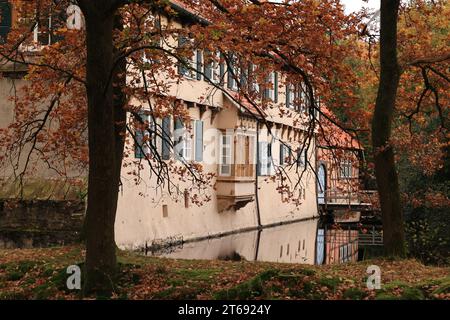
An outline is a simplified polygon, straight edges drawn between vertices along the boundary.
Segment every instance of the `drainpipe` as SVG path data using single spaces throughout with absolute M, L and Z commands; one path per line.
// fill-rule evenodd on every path
M 258 119 L 257 121 L 256 138 L 256 160 L 255 181 L 255 195 L 256 207 L 257 215 L 258 229 L 262 229 L 260 211 L 259 196 L 258 184 L 259 185 L 258 179 L 258 175 L 260 163 L 259 152 L 260 154 L 259 145 L 259 134 L 260 136 L 259 125 L 260 123 Z

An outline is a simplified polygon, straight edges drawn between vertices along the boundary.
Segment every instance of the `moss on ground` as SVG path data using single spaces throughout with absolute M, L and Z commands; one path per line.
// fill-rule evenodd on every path
M 379 260 L 350 264 L 327 266 L 314 266 L 238 261 L 213 261 L 173 260 L 161 258 L 151 258 L 128 252 L 118 251 L 118 270 L 114 295 L 110 297 L 94 297 L 98 299 L 278 299 L 349 299 L 353 300 L 372 299 L 450 299 L 450 280 L 448 268 L 427 267 L 412 260 Z M 84 249 L 80 245 L 46 249 L 0 250 L 0 299 L 77 299 L 81 297 L 80 291 L 67 289 L 67 266 L 77 264 L 83 269 Z M 384 284 L 381 290 L 373 291 L 367 290 L 365 282 L 367 264 L 378 264 L 389 278 L 381 278 Z

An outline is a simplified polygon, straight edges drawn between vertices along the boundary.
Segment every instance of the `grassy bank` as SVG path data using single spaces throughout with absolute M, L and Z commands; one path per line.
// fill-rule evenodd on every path
M 120 272 L 115 293 L 113 298 L 118 299 L 450 299 L 450 268 L 425 266 L 414 260 L 375 260 L 339 265 L 317 266 L 253 262 L 177 260 L 144 257 L 130 252 L 119 252 Z M 80 299 L 79 292 L 66 289 L 66 267 L 77 263 L 82 266 L 84 251 L 81 246 L 67 246 L 47 249 L 0 250 L 0 299 Z M 373 264 L 381 268 L 382 290 L 370 290 L 366 288 L 366 267 Z

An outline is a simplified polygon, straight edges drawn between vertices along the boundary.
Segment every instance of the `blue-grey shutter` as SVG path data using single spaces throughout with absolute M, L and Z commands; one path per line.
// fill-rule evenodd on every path
M 178 73 L 182 75 L 186 75 L 187 73 L 187 69 L 185 65 L 186 61 L 183 60 L 185 60 L 183 57 L 182 61 L 178 61 Z M 184 36 L 179 36 L 178 39 L 178 47 L 181 48 L 184 46 L 187 40 Z
M 5 43 L 6 41 L 7 36 L 11 28 L 11 7 L 10 3 L 6 2 L 0 2 L 0 43 Z
M 135 133 L 135 158 L 140 158 L 140 159 L 144 157 L 144 152 L 142 151 L 143 143 L 143 133 L 141 130 L 137 130 Z
M 211 53 L 209 51 L 205 51 L 204 58 L 204 70 L 205 78 L 211 81 L 213 77 L 212 74 L 212 59 L 210 62 L 211 57 Z
M 240 76 L 240 84 L 242 89 L 247 89 L 248 79 L 248 70 L 242 69 Z
M 65 38 L 60 34 L 58 34 L 58 30 L 67 26 L 67 22 L 68 18 L 67 13 L 65 8 L 61 9 L 58 9 L 57 12 L 52 14 L 51 27 L 51 42 L 52 44 L 63 40 Z
M 144 148 L 145 150 L 144 142 L 143 142 L 146 131 L 146 129 L 144 128 L 140 128 L 136 130 L 135 131 L 135 158 L 143 158 L 145 157 Z M 144 124 L 149 118 L 149 116 L 142 112 L 137 113 Z M 136 119 L 138 120 L 136 121 L 140 123 L 140 119 Z
M 263 86 L 262 97 L 263 99 L 267 99 L 269 96 L 269 88 L 268 90 L 269 77 L 267 76 L 264 80 L 263 84 L 261 85 Z
M 308 153 L 306 149 L 304 152 L 304 164 L 305 168 L 307 168 L 308 158 Z
M 290 91 L 289 84 L 287 84 L 286 87 L 286 107 L 289 108 L 290 108 L 290 100 L 289 102 L 290 98 L 289 100 L 290 95 Z
M 297 167 L 304 165 L 303 161 L 304 159 L 303 160 L 303 155 L 301 151 L 302 151 L 301 148 L 297 151 Z
M 286 159 L 285 150 L 285 145 L 281 143 L 280 144 L 280 159 L 279 161 L 280 165 L 284 165 L 285 163 L 285 157 Z
M 199 161 L 197 162 L 203 161 L 203 121 L 199 120 L 196 120 L 195 123 L 195 161 Z
M 170 158 L 171 135 L 170 129 L 171 127 L 171 117 L 167 116 L 163 118 L 162 123 L 162 159 L 165 160 L 169 160 Z
M 223 85 L 223 81 L 225 72 L 225 64 L 221 62 L 220 63 L 220 84 Z M 223 56 L 221 53 L 221 61 L 223 57 Z
M 228 66 L 227 77 L 227 87 L 230 89 L 232 89 L 233 86 L 232 86 L 234 79 L 235 81 L 233 74 L 234 69 L 233 71 L 234 66 L 232 62 L 233 61 L 230 61 Z
M 182 129 L 184 128 L 183 123 L 181 119 L 177 118 L 175 122 L 175 128 L 174 126 L 175 132 L 175 139 L 174 143 L 177 148 L 177 151 L 179 151 L 175 153 L 175 157 L 180 160 L 183 156 L 183 149 L 184 148 L 180 147 L 183 141 Z
M 271 172 L 272 160 L 272 143 L 268 143 L 267 146 L 267 160 L 268 158 L 267 165 L 267 172 L 269 176 Z
M 264 89 L 263 96 L 265 99 L 268 99 L 270 94 L 269 93 L 269 88 L 267 88 L 267 82 L 266 84 L 266 88 Z
M 196 58 L 197 76 L 197 80 L 201 80 L 202 78 L 201 74 L 202 70 L 202 54 L 201 50 L 197 50 Z
M 278 73 L 276 72 L 274 72 L 274 89 L 273 87 L 274 93 L 274 102 L 277 103 L 278 103 Z
M 258 153 L 257 158 L 258 156 L 257 163 L 257 175 L 260 176 L 262 175 L 262 169 L 261 171 L 262 166 L 262 162 L 263 148 L 264 142 L 261 142 L 260 140 L 258 147 Z

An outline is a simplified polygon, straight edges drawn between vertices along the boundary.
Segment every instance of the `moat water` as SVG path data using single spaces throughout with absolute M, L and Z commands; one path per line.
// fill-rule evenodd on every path
M 324 242 L 323 232 L 318 227 L 318 218 L 309 220 L 246 232 L 229 235 L 217 238 L 193 242 L 188 242 L 177 246 L 173 246 L 157 251 L 148 251 L 146 255 L 164 257 L 177 259 L 232 260 L 263 261 L 267 262 L 290 263 L 313 264 L 321 264 L 323 259 Z

